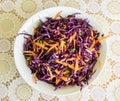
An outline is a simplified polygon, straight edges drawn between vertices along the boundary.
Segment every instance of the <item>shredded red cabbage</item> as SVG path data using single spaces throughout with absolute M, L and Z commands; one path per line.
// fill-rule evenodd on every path
M 91 79 L 94 72 L 93 69 L 98 57 L 100 56 L 99 50 L 101 45 L 98 38 L 99 36 L 99 32 L 94 29 L 88 22 L 86 19 L 76 18 L 76 14 L 72 14 L 74 15 L 69 15 L 65 17 L 59 16 L 59 19 L 50 18 L 50 17 L 46 18 L 46 21 L 44 22 L 40 20 L 39 23 L 38 27 L 34 29 L 34 35 L 27 35 L 27 33 L 25 37 L 24 48 L 24 55 L 26 59 L 26 63 L 27 65 L 30 69 L 34 77 L 34 81 L 36 82 L 36 79 L 49 83 L 55 86 L 55 90 L 64 86 L 70 85 L 74 86 L 75 85 L 81 86 L 79 87 L 82 88 L 84 84 L 88 84 L 88 81 Z

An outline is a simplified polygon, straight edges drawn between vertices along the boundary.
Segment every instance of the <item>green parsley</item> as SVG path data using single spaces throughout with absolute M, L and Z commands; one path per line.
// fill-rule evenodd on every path
M 82 36 L 83 36 L 82 32 L 80 32 L 79 35 Z
M 70 50 L 71 52 L 75 52 L 75 48 L 71 48 Z
M 66 41 L 63 40 L 62 42 L 65 44 L 66 44 Z
M 37 26 L 40 27 L 42 26 L 42 23 L 40 21 Z
M 26 60 L 29 61 L 31 60 L 31 57 L 27 57 Z
M 97 32 L 99 38 L 100 34 L 98 31 L 98 34 Z
M 42 44 L 44 42 L 42 40 L 38 40 L 38 43 Z
M 70 73 L 70 69 L 68 68 L 64 71 L 68 74 Z
M 27 33 L 27 31 L 23 30 L 23 33 Z

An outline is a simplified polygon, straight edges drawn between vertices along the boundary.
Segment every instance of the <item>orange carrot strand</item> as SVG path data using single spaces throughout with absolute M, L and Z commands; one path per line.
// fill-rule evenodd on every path
M 38 57 L 39 57 L 43 54 L 44 50 L 43 48 L 41 51 L 41 52 Z
M 33 75 L 33 82 L 36 83 L 37 83 L 37 79 L 36 74 L 35 72 Z
M 100 42 L 104 40 L 110 36 L 108 35 L 109 36 L 106 36 L 102 37 L 97 39 L 99 40 L 96 40 L 96 43 Z
M 44 44 L 35 43 L 36 45 L 46 50 L 49 49 L 43 45 Z
M 62 12 L 62 10 L 60 11 L 55 15 L 54 19 L 57 19 L 60 15 Z

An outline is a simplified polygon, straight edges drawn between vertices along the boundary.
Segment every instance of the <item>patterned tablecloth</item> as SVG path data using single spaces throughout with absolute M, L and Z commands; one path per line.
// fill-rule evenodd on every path
M 0 0 L 0 101 L 120 101 L 120 0 Z M 61 97 L 57 96 L 52 96 L 41 93 L 39 93 L 28 85 L 26 83 L 21 77 L 16 69 L 14 62 L 13 55 L 13 45 L 15 38 L 16 34 L 23 23 L 24 22 L 32 15 L 37 12 L 43 9 L 55 6 L 70 6 L 81 10 L 85 12 L 94 18 L 99 24 L 102 28 L 104 33 L 107 35 L 111 35 L 107 40 L 108 47 L 107 48 L 107 58 L 105 64 L 105 68 L 103 68 L 103 71 L 97 80 L 96 80 L 81 92 L 70 96 L 65 96 Z

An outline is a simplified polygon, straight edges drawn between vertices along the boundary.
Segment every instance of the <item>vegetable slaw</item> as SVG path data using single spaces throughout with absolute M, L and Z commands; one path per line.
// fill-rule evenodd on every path
M 24 49 L 23 53 L 26 59 L 26 65 L 30 68 L 31 72 L 33 75 L 33 79 L 35 83 L 39 80 L 44 81 L 51 84 L 55 86 L 55 89 L 61 88 L 61 87 L 69 85 L 73 85 L 71 86 L 77 85 L 81 87 L 82 88 L 84 84 L 88 84 L 88 82 L 91 78 L 95 71 L 93 71 L 94 66 L 100 54 L 99 51 L 101 46 L 100 42 L 108 37 L 108 36 L 103 37 L 99 38 L 99 32 L 92 27 L 88 22 L 86 19 L 78 18 L 76 18 L 76 14 L 69 15 L 65 17 L 60 16 L 60 15 L 62 11 L 61 11 L 56 14 L 54 18 L 47 17 L 45 22 L 39 21 L 39 26 L 35 28 L 34 29 L 34 35 L 29 35 L 25 33 L 24 35 L 25 35 Z

